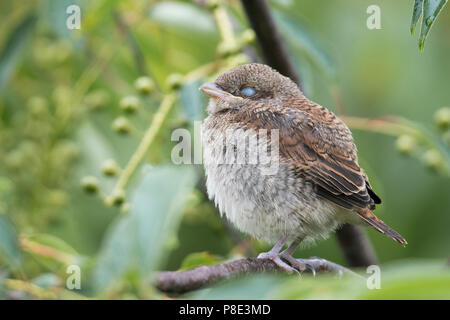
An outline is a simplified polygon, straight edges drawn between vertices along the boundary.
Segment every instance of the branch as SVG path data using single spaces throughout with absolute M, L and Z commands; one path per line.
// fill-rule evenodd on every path
M 176 97 L 174 93 L 170 93 L 165 95 L 157 112 L 156 112 L 150 125 L 146 131 L 137 149 L 130 159 L 124 170 L 122 172 L 110 196 L 107 200 L 108 205 L 113 203 L 113 195 L 123 191 L 129 180 L 145 156 L 152 143 L 173 105 Z
M 268 259 L 244 258 L 217 265 L 203 266 L 197 267 L 191 270 L 183 271 L 164 271 L 157 274 L 154 281 L 155 285 L 160 291 L 172 293 L 184 293 L 202 288 L 216 283 L 220 281 L 232 279 L 244 275 L 268 272 L 285 272 L 272 261 Z M 300 262 L 308 266 L 307 271 L 314 274 L 319 273 L 332 273 L 340 275 L 350 275 L 360 277 L 359 275 L 344 267 L 324 259 L 314 257 L 309 259 L 296 259 Z
M 267 3 L 263 0 L 241 0 L 250 23 L 257 37 L 266 63 L 282 74 L 288 77 L 298 84 L 301 89 L 300 79 L 295 70 L 293 63 L 288 54 L 287 50 L 275 23 Z
M 289 77 L 301 87 L 300 79 L 295 71 L 293 63 L 289 56 L 270 11 L 268 4 L 263 0 L 253 1 L 255 0 L 241 0 L 242 3 L 251 25 L 254 30 L 260 45 L 267 64 L 268 64 L 284 75 Z M 346 226 L 337 231 L 340 246 L 350 266 L 368 266 L 376 263 L 376 256 L 369 239 L 359 227 L 352 225 L 344 225 Z
M 365 267 L 377 264 L 377 261 L 373 246 L 368 238 L 362 228 L 358 227 L 348 224 L 344 224 L 341 228 L 337 230 L 336 235 L 337 239 L 342 251 L 344 256 L 350 267 Z

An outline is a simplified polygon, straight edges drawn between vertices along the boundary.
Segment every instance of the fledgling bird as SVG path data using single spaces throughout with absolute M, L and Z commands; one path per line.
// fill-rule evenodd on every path
M 372 189 L 365 173 L 358 165 L 357 152 L 350 130 L 339 118 L 330 111 L 306 98 L 295 83 L 268 66 L 261 64 L 247 64 L 232 69 L 220 75 L 214 82 L 202 85 L 200 89 L 210 97 L 208 116 L 204 121 L 202 129 L 202 138 L 208 195 L 214 200 L 220 211 L 239 229 L 260 240 L 276 243 L 270 251 L 260 254 L 258 258 L 269 258 L 286 271 L 302 270 L 306 267 L 293 258 L 292 254 L 301 242 L 307 242 L 320 237 L 325 237 L 343 223 L 364 224 L 369 225 L 406 246 L 406 240 L 372 213 L 381 200 Z M 252 157 L 255 150 L 249 147 L 251 138 L 256 138 L 259 144 L 267 145 L 270 163 L 277 163 L 276 170 L 266 171 L 268 164 L 260 161 L 262 156 Z M 280 253 L 285 243 L 290 243 L 287 249 Z M 230 153 L 234 154 L 234 161 L 228 161 Z M 244 161 L 235 161 L 240 155 Z M 232 145 L 226 141 L 236 141 Z M 270 133 L 265 135 L 260 132 Z

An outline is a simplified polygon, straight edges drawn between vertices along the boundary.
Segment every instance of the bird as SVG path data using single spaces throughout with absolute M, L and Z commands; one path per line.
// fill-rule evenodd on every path
M 207 115 L 202 124 L 202 146 L 208 196 L 218 208 L 221 215 L 226 217 L 237 229 L 257 239 L 275 244 L 271 250 L 258 255 L 258 259 L 269 259 L 288 272 L 304 270 L 309 267 L 292 256 L 299 244 L 310 244 L 321 238 L 327 238 L 329 234 L 345 223 L 370 226 L 405 246 L 407 242 L 402 236 L 374 215 L 375 206 L 381 204 L 381 199 L 374 191 L 365 172 L 358 164 L 357 149 L 350 130 L 342 120 L 328 109 L 308 99 L 294 82 L 267 65 L 255 63 L 235 67 L 219 75 L 214 82 L 204 83 L 199 89 L 209 96 Z

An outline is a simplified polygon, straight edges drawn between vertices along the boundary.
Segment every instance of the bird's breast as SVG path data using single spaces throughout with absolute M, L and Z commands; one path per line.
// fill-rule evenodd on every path
M 210 199 L 214 201 L 220 212 L 241 230 L 250 234 L 257 238 L 273 241 L 285 234 L 298 236 L 301 232 L 309 235 L 314 228 L 315 233 L 320 233 L 321 225 L 331 224 L 329 217 L 333 212 L 333 208 L 316 197 L 312 184 L 295 175 L 291 167 L 278 156 L 274 139 L 269 133 L 252 130 L 244 130 L 240 124 L 225 122 L 218 117 L 210 116 L 204 122 L 202 132 L 204 166 L 207 180 L 206 185 Z

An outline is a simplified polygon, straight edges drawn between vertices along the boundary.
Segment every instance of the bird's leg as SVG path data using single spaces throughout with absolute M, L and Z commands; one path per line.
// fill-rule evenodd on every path
M 260 259 L 269 259 L 271 260 L 282 269 L 290 273 L 296 270 L 283 261 L 280 257 L 280 251 L 285 243 L 288 236 L 284 236 L 280 238 L 280 239 L 274 246 L 270 251 L 259 254 L 257 258 Z
M 307 269 L 308 266 L 296 259 L 292 256 L 296 249 L 303 239 L 304 238 L 298 238 L 292 242 L 287 249 L 282 252 L 279 255 L 282 259 L 286 261 L 293 267 L 297 270 L 301 272 Z

